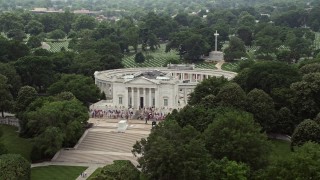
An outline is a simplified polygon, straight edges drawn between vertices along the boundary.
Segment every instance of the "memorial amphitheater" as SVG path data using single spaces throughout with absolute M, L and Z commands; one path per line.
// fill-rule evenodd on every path
M 95 83 L 105 94 L 108 100 L 105 104 L 105 106 L 114 107 L 139 109 L 145 107 L 151 107 L 159 109 L 165 109 L 170 110 L 183 108 L 187 103 L 189 94 L 193 91 L 197 84 L 203 80 L 214 76 L 219 77 L 223 76 L 228 79 L 231 79 L 235 77 L 236 73 L 222 70 L 203 69 L 195 68 L 194 64 L 170 64 L 166 67 L 148 68 L 133 68 L 98 71 L 94 73 L 95 79 Z

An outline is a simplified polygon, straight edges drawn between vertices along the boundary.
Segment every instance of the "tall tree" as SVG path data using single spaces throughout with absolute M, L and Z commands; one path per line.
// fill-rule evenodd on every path
M 189 126 L 182 128 L 174 121 L 169 120 L 163 122 L 156 126 L 147 139 L 142 139 L 135 144 L 132 151 L 135 155 L 139 155 L 138 161 L 142 169 L 142 171 L 148 178 L 155 179 L 205 179 L 206 175 L 206 167 L 208 163 L 208 154 L 203 142 L 198 138 L 200 134 L 193 127 Z
M 17 70 L 17 71 L 22 78 L 22 83 L 25 85 L 29 85 L 38 87 L 39 91 L 41 91 L 47 87 L 53 80 L 53 64 L 51 60 L 49 58 L 41 56 L 26 56 L 22 58 L 15 62 L 15 66 Z
M 266 165 L 268 158 L 268 154 L 270 147 L 269 143 L 268 143 L 266 134 L 261 133 L 261 127 L 255 123 L 252 115 L 246 112 L 237 111 L 233 110 L 229 110 L 229 111 L 219 114 L 203 133 L 203 137 L 207 148 L 210 153 L 214 158 L 219 159 L 226 157 L 230 160 L 241 162 L 248 164 L 252 169 L 258 169 L 262 168 Z
M 207 96 L 212 94 L 213 95 L 217 95 L 219 92 L 222 86 L 229 82 L 228 81 L 226 78 L 222 77 L 215 77 L 215 76 L 204 80 L 200 83 L 198 84 L 194 90 L 190 95 L 189 101 L 188 104 L 193 105 L 200 103 L 200 99 L 201 100 Z
M 91 102 L 96 102 L 100 96 L 100 91 L 96 85 L 95 85 L 93 80 L 89 77 L 86 77 L 82 75 L 68 74 L 62 74 L 61 79 L 51 85 L 48 89 L 48 93 L 52 95 L 53 95 L 66 91 L 72 92 L 75 96 L 75 97 L 85 104 Z
M 224 51 L 225 55 L 224 56 L 225 61 L 232 61 L 236 59 L 240 59 L 242 57 L 246 56 L 245 44 L 244 43 L 240 38 L 235 37 L 231 37 L 230 40 L 229 45 Z
M 265 130 L 268 132 L 273 132 L 276 130 L 275 126 L 277 126 L 275 112 L 273 99 L 266 93 L 262 90 L 256 89 L 251 90 L 247 95 L 246 106 L 246 110 L 254 115 L 254 119 L 262 126 L 263 130 Z
M 9 89 L 9 85 L 7 81 L 8 79 L 4 76 L 0 74 L 0 110 L 2 114 L 2 117 L 4 117 L 4 111 L 12 110 L 11 107 L 12 109 L 13 102 L 13 98 L 11 94 Z
M 294 146 L 300 146 L 309 141 L 316 142 L 314 143 L 319 143 L 320 141 L 320 125 L 316 122 L 312 120 L 308 119 L 307 119 L 303 121 L 295 128 L 293 135 L 292 133 L 292 141 L 291 145 Z

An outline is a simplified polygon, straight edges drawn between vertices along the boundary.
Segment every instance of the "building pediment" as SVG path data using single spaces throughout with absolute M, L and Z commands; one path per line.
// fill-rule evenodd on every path
M 153 85 L 158 84 L 160 83 L 155 80 L 151 80 L 144 77 L 140 77 L 138 78 L 132 79 L 125 82 L 125 84 L 130 84 L 145 85 Z

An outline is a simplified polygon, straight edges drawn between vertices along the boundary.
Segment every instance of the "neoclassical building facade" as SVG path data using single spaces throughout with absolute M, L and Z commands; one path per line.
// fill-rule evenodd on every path
M 168 65 L 168 67 L 158 68 L 133 68 L 98 71 L 94 73 L 96 85 L 106 94 L 107 99 L 109 99 L 108 104 L 115 107 L 132 108 L 136 109 L 144 107 L 150 107 L 166 109 L 183 108 L 187 103 L 189 94 L 193 91 L 197 84 L 203 80 L 213 76 L 220 77 L 222 76 L 228 79 L 231 79 L 235 77 L 236 73 L 222 70 L 202 69 L 195 68 L 194 65 Z

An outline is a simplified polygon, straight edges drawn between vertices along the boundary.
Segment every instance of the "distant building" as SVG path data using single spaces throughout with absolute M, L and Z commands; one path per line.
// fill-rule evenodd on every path
M 152 107 L 169 110 L 183 108 L 187 103 L 189 95 L 193 91 L 197 84 L 203 80 L 213 76 L 220 77 L 222 76 L 228 79 L 233 79 L 236 75 L 236 73 L 222 70 L 202 69 L 198 69 L 193 65 L 175 65 L 169 64 L 167 68 L 133 68 L 109 70 L 96 72 L 94 73 L 95 79 L 95 84 L 106 94 L 107 99 L 111 99 L 109 102 L 111 106 L 129 108 L 131 107 L 135 109 L 146 107 Z
M 31 12 L 39 14 L 50 13 L 64 13 L 65 11 L 61 9 L 57 10 L 56 10 L 52 8 L 34 8 Z M 78 14 L 79 14 L 93 15 L 101 13 L 101 11 L 92 11 L 84 9 L 80 9 L 82 10 L 74 10 L 73 13 Z

